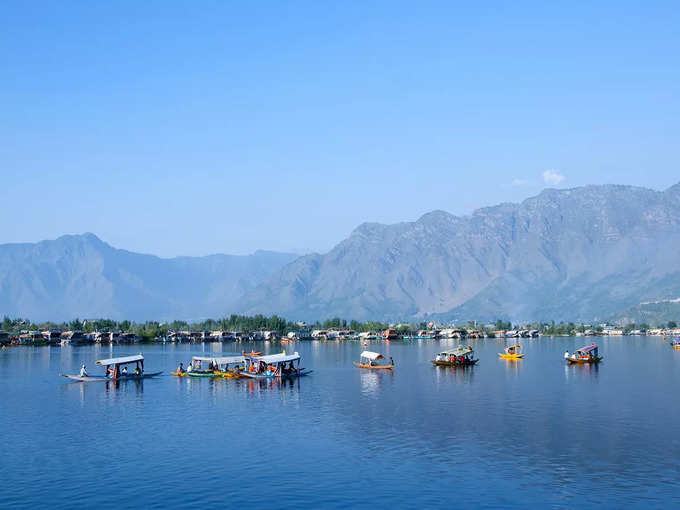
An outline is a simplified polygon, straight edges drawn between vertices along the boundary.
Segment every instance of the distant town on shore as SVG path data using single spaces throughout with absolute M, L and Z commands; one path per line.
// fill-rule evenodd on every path
M 230 317 L 216 320 L 212 319 L 197 322 L 177 321 L 167 322 L 149 321 L 145 322 L 117 321 L 106 319 L 73 320 L 60 323 L 49 322 L 35 323 L 27 319 L 4 317 L 0 328 L 0 342 L 1 346 L 16 345 L 70 345 L 151 342 L 170 343 L 249 341 L 278 341 L 283 343 L 298 340 L 366 340 L 469 339 L 496 338 L 535 338 L 543 336 L 680 336 L 680 329 L 677 322 L 671 321 L 664 324 L 629 324 L 625 326 L 610 324 L 589 324 L 569 322 L 539 322 L 524 324 L 514 324 L 508 321 L 498 320 L 492 323 L 468 322 L 464 324 L 441 324 L 430 322 L 392 324 L 375 321 L 351 321 L 335 318 L 309 324 L 305 322 L 292 322 L 275 315 L 269 316 L 257 315 L 253 316 L 231 315 Z

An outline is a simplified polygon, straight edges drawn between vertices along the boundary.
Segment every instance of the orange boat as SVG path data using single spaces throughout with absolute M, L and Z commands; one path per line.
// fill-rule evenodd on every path
M 395 366 L 390 357 L 391 362 L 389 365 L 385 364 L 379 364 L 378 360 L 384 359 L 384 356 L 381 354 L 369 351 L 362 351 L 360 358 L 360 362 L 354 362 L 354 365 L 358 367 L 358 368 L 374 370 L 392 370 Z
M 262 352 L 260 351 L 252 351 L 248 352 L 242 351 L 242 354 L 245 356 L 253 357 L 262 355 Z

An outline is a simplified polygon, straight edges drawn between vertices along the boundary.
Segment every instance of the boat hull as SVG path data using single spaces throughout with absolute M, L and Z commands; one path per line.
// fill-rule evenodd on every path
M 355 366 L 362 369 L 375 370 L 392 370 L 394 367 L 394 365 L 388 365 L 374 366 L 357 362 L 353 362 Z
M 499 353 L 499 357 L 503 359 L 507 359 L 512 360 L 522 359 L 524 357 L 524 353 L 518 354 L 513 354 Z
M 300 371 L 294 374 L 271 375 L 261 374 L 254 374 L 246 372 L 241 372 L 240 376 L 244 378 L 255 379 L 292 379 L 309 375 L 313 372 L 313 370 L 301 369 Z
M 598 363 L 602 361 L 603 357 L 595 357 L 597 358 L 586 359 L 566 358 L 567 361 L 571 364 L 594 364 Z
M 436 366 L 455 367 L 474 366 L 480 360 L 473 360 L 469 362 L 460 363 L 458 362 L 443 361 L 435 360 L 431 360 L 431 363 Z
M 104 376 L 88 376 L 82 377 L 77 375 L 59 374 L 63 377 L 73 380 L 81 382 L 91 382 L 114 381 L 140 380 L 153 377 L 162 374 L 162 370 L 158 372 L 150 373 L 146 373 L 139 376 L 131 375 L 125 376 L 121 376 L 115 379 Z

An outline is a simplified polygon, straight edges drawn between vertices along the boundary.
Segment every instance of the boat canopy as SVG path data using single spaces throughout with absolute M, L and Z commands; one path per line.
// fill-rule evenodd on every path
M 598 348 L 599 347 L 595 344 L 591 344 L 593 345 L 583 347 L 577 350 L 577 352 L 586 353 L 588 353 L 592 351 L 596 351 Z
M 467 346 L 458 346 L 458 347 L 441 352 L 440 355 L 448 356 L 452 355 L 461 356 L 474 353 L 473 349 Z
M 300 359 L 300 355 L 296 352 L 292 354 L 281 353 L 277 354 L 269 355 L 254 357 L 255 360 L 264 362 L 268 364 L 273 364 L 294 361 Z
M 361 354 L 361 358 L 365 358 L 370 360 L 374 360 L 383 358 L 383 355 L 375 352 L 367 351 L 363 351 Z
M 127 364 L 145 360 L 144 357 L 140 354 L 131 356 L 124 357 L 114 358 L 99 360 L 96 361 L 96 364 L 101 365 L 116 365 Z
M 234 356 L 220 357 L 214 358 L 214 362 L 220 365 L 227 365 L 237 363 L 243 363 L 245 360 L 245 356 L 241 355 L 236 355 Z

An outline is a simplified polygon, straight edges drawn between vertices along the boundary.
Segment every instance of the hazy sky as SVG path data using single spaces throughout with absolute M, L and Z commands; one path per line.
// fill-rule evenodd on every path
M 478 2 L 346 2 L 163 2 L 3 2 L 0 6 L 0 242 L 31 241 L 90 231 L 117 247 L 162 255 L 250 252 L 258 248 L 299 251 L 326 251 L 363 221 L 408 222 L 435 208 L 460 214 L 503 201 L 520 201 L 546 187 L 606 183 L 636 184 L 662 190 L 680 180 L 680 4 L 673 2 L 497 2 L 495 7 L 477 7 Z

